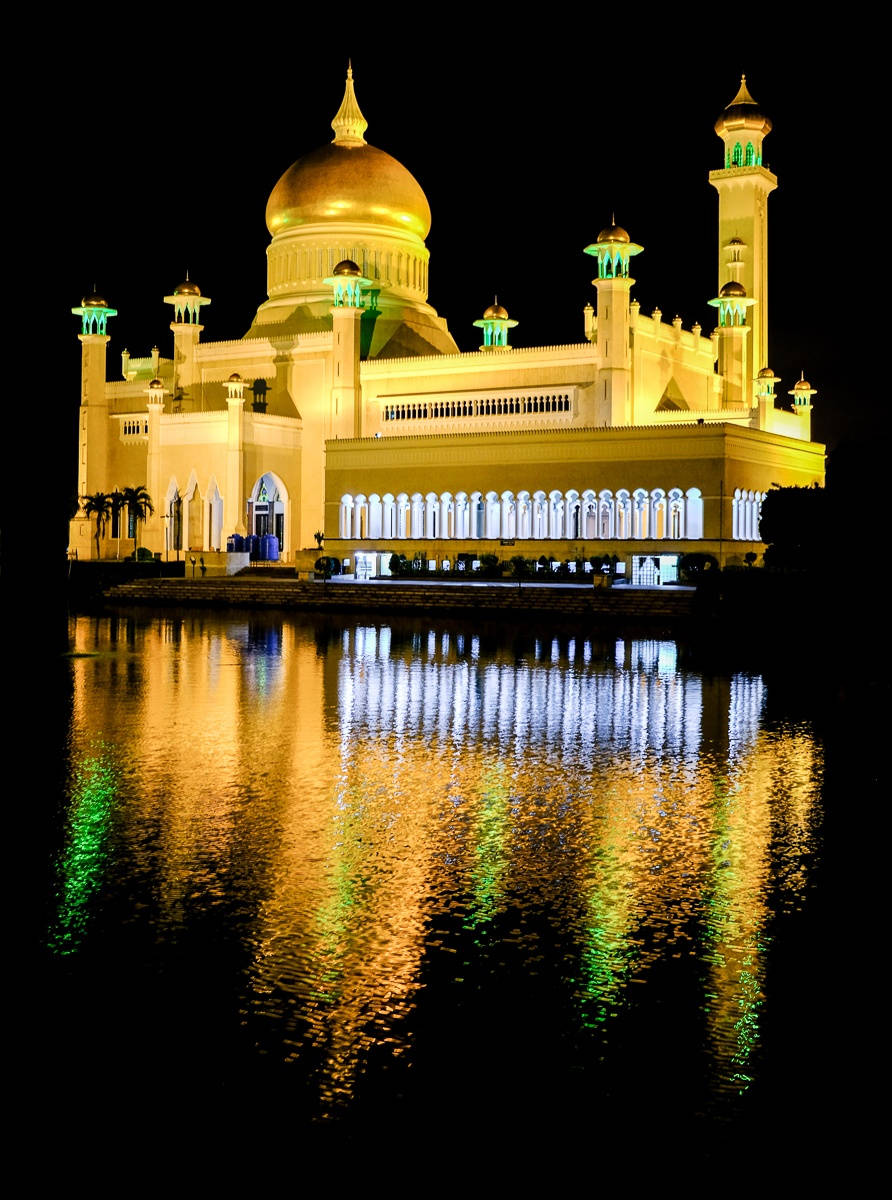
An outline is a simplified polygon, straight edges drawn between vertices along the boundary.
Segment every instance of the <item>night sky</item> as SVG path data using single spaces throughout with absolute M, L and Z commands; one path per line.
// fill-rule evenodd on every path
M 79 382 L 78 319 L 69 312 L 95 285 L 120 314 L 110 321 L 109 374 L 115 377 L 122 348 L 142 357 L 156 344 L 169 356 L 171 309 L 161 301 L 189 273 L 213 303 L 203 314 L 208 342 L 242 337 L 265 294 L 266 201 L 278 178 L 295 159 L 333 138 L 330 122 L 340 103 L 349 55 L 369 142 L 393 155 L 417 177 L 432 207 L 430 298 L 464 351 L 480 344 L 473 322 L 496 295 L 518 322 L 511 344 L 525 346 L 582 341 L 584 304 L 594 298 L 594 260 L 581 253 L 612 215 L 645 250 L 633 263 L 641 310 L 715 326 L 717 195 L 706 175 L 724 161 L 713 123 L 738 90 L 740 74 L 774 125 L 763 152 L 780 185 L 769 199 L 770 361 L 785 394 L 803 371 L 816 389 L 813 435 L 832 447 L 863 428 L 870 397 L 835 328 L 855 332 L 860 291 L 829 272 L 833 228 L 860 214 L 866 174 L 853 142 L 866 67 L 852 58 L 837 61 L 831 31 L 753 38 L 751 29 L 700 21 L 696 10 L 678 8 L 675 26 L 644 26 L 644 9 L 584 18 L 560 6 L 534 24 L 500 11 L 449 9 L 429 32 L 398 31 L 339 9 L 328 25 L 303 26 L 298 8 L 235 23 L 178 13 L 169 23 L 103 14 L 104 53 L 97 64 L 76 22 L 69 31 L 76 53 L 59 55 L 47 84 L 58 101 L 51 117 L 35 118 L 30 151 L 39 150 L 37 210 L 49 243 L 41 325 L 42 355 L 53 363 L 53 387 L 60 417 L 53 444 L 58 480 L 72 491 Z

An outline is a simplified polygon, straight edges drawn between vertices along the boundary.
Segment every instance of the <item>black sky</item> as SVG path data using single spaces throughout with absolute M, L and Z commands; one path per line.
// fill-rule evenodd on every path
M 856 117 L 870 85 L 864 63 L 838 54 L 834 30 L 799 26 L 786 40 L 751 16 L 719 24 L 695 10 L 675 7 L 675 22 L 649 26 L 645 9 L 601 13 L 558 5 L 531 21 L 504 9 L 428 10 L 351 18 L 349 7 L 306 26 L 298 8 L 230 18 L 209 10 L 158 21 L 157 10 L 104 13 L 99 51 L 75 18 L 60 37 L 45 83 L 54 104 L 22 126 L 39 185 L 36 210 L 47 248 L 40 353 L 51 363 L 60 417 L 57 452 L 62 474 L 75 468 L 69 447 L 78 403 L 78 321 L 69 311 L 94 284 L 121 314 L 110 322 L 109 371 L 115 373 L 122 348 L 143 356 L 155 344 L 170 354 L 170 310 L 161 300 L 189 273 L 213 302 L 205 311 L 206 341 L 241 337 L 265 296 L 266 200 L 278 178 L 296 158 L 333 138 L 330 122 L 341 100 L 347 57 L 352 58 L 357 96 L 369 124 L 367 140 L 398 158 L 418 179 L 432 207 L 430 298 L 463 349 L 477 348 L 474 321 L 496 294 L 519 324 L 511 338 L 517 346 L 581 341 L 583 305 L 592 298 L 593 261 L 581 253 L 613 214 L 645 251 L 633 263 L 640 306 L 712 330 L 716 315 L 706 302 L 717 293 L 717 196 L 706 175 L 723 161 L 713 122 L 738 89 L 740 74 L 775 125 L 763 152 L 780 185 L 769 201 L 770 363 L 787 391 L 803 371 L 816 389 L 813 431 L 831 446 L 864 424 L 873 399 L 844 353 L 858 318 L 858 287 L 831 288 L 832 230 L 863 206 L 866 167 L 855 150 Z

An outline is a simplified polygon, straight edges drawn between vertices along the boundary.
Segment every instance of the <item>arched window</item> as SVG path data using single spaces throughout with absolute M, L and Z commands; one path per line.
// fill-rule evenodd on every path
M 429 539 L 435 539 L 439 537 L 441 528 L 439 504 L 439 497 L 432 492 L 425 497 L 424 508 L 424 536 Z
M 470 498 L 470 522 L 469 537 L 476 539 L 481 539 L 484 535 L 484 502 L 480 492 L 473 492 Z
M 671 489 L 668 495 L 669 515 L 669 530 L 668 535 L 671 539 L 678 540 L 684 537 L 684 498 L 681 489 Z
M 340 504 L 339 534 L 341 538 L 351 538 L 353 535 L 353 520 L 354 502 L 352 496 L 346 494 L 342 498 Z
M 699 539 L 703 537 L 703 525 L 704 515 L 702 495 L 698 488 L 689 488 L 686 493 L 686 532 L 685 536 L 689 539 Z
M 740 143 L 736 143 L 732 153 L 732 166 L 738 167 L 743 165 L 743 149 Z
M 501 536 L 506 539 L 514 539 L 516 535 L 517 523 L 516 524 L 517 508 L 513 493 L 509 491 L 504 491 L 501 497 Z
M 649 498 L 647 492 L 643 489 L 636 489 L 633 495 L 633 531 L 632 536 L 637 539 L 645 539 L 649 537 Z
M 616 537 L 620 539 L 629 539 L 632 535 L 632 522 L 631 518 L 632 504 L 628 490 L 622 489 L 617 492 L 616 499 Z
M 419 539 L 424 537 L 424 501 L 421 493 L 416 493 L 411 496 L 410 507 L 411 516 L 410 529 L 411 531 L 410 536 L 414 539 Z
M 369 510 L 367 498 L 363 493 L 355 497 L 354 502 L 354 536 L 359 539 L 366 539 L 369 535 Z
M 579 539 L 582 535 L 582 522 L 581 503 L 577 492 L 572 490 L 567 493 L 566 502 L 566 534 L 567 538 Z
M 614 537 L 615 523 L 614 503 L 612 493 L 606 489 L 599 494 L 598 513 L 598 536 L 603 539 L 608 539 Z
M 393 495 L 387 492 L 382 498 L 382 536 L 389 538 L 395 538 L 397 534 L 396 509 Z
M 371 538 L 380 538 L 382 535 L 382 506 L 380 497 L 374 493 L 368 497 L 368 531 L 367 536 Z
M 664 492 L 660 489 L 654 489 L 651 494 L 651 536 L 657 539 L 664 539 L 667 535 L 667 504 Z
M 521 539 L 530 539 L 532 532 L 532 503 L 528 492 L 522 490 L 517 497 L 517 517 L 516 522 L 517 532 L 516 536 Z
M 754 165 L 755 159 L 755 153 L 753 144 L 750 142 L 746 145 L 744 165 Z
M 549 494 L 549 529 L 548 536 L 553 539 L 558 539 L 564 537 L 564 499 L 561 493 L 555 490 Z
M 486 500 L 486 537 L 490 539 L 500 538 L 500 497 L 493 491 L 487 493 Z
M 399 538 L 409 538 L 411 535 L 411 508 L 407 494 L 401 493 L 396 497 L 397 521 L 397 531 L 396 536 Z
M 545 493 L 541 491 L 536 491 L 533 497 L 533 539 L 545 539 L 548 535 L 548 527 L 547 523 L 548 503 Z
M 465 539 L 469 537 L 469 517 L 468 500 L 467 495 L 463 492 L 458 492 L 455 497 L 455 524 L 456 532 L 455 536 L 460 539 Z

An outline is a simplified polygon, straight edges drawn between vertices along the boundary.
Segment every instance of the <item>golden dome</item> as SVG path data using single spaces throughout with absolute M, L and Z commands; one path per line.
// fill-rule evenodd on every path
M 173 295 L 178 296 L 191 295 L 200 297 L 201 293 L 199 287 L 187 277 L 186 281 L 181 284 L 175 289 Z
M 273 235 L 289 227 L 338 222 L 361 223 L 384 226 L 415 234 L 424 239 L 430 230 L 431 214 L 424 192 L 409 171 L 387 153 L 367 144 L 363 136 L 367 125 L 355 99 L 352 70 L 348 70 L 344 99 L 332 123 L 335 134 L 334 142 L 309 153 L 294 163 L 280 178 L 269 198 L 266 213 L 267 228 Z
M 390 155 L 368 144 L 344 145 L 334 142 L 308 154 L 293 164 L 280 178 L 269 199 L 266 212 L 267 227 L 273 235 L 288 227 L 337 222 L 362 223 L 384 226 L 415 234 L 424 239 L 430 230 L 431 214 L 424 192 L 409 171 Z
M 726 131 L 748 130 L 763 134 L 769 133 L 772 128 L 772 121 L 763 114 L 746 87 L 746 79 L 744 74 L 737 94 L 714 124 L 715 132 L 720 136 Z
M 82 298 L 82 307 L 87 308 L 97 307 L 98 308 L 108 308 L 107 301 L 97 293 L 95 293 L 87 297 Z
M 731 297 L 746 297 L 746 290 L 738 281 L 728 281 L 720 290 L 719 295 L 724 298 Z
M 800 392 L 805 391 L 810 392 L 812 391 L 810 383 L 804 379 L 804 374 L 801 379 L 794 384 L 793 392 Z
M 160 379 L 156 377 L 149 382 L 149 388 L 154 390 L 163 389 L 163 383 Z
M 238 372 L 234 372 L 229 376 L 228 382 L 241 382 L 241 377 Z
M 630 243 L 630 236 L 626 230 L 613 223 L 611 225 L 602 229 L 596 240 L 598 243 L 603 242 L 615 242 Z
M 758 371 L 757 379 L 772 379 L 779 378 L 774 375 L 773 370 L 769 367 L 764 367 Z
M 356 263 L 349 259 L 345 259 L 340 262 L 334 267 L 333 276 L 346 276 L 353 277 L 361 275 L 360 269 Z
M 508 313 L 505 308 L 495 303 L 487 307 L 483 315 L 483 319 L 488 320 L 508 320 Z

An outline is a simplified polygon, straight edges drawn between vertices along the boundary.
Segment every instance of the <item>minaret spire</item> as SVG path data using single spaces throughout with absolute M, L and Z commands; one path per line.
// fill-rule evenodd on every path
M 331 127 L 335 131 L 334 144 L 346 146 L 358 146 L 366 144 L 363 135 L 369 125 L 359 108 L 354 89 L 352 66 L 348 59 L 348 68 L 344 95 L 339 109 L 331 123 Z

